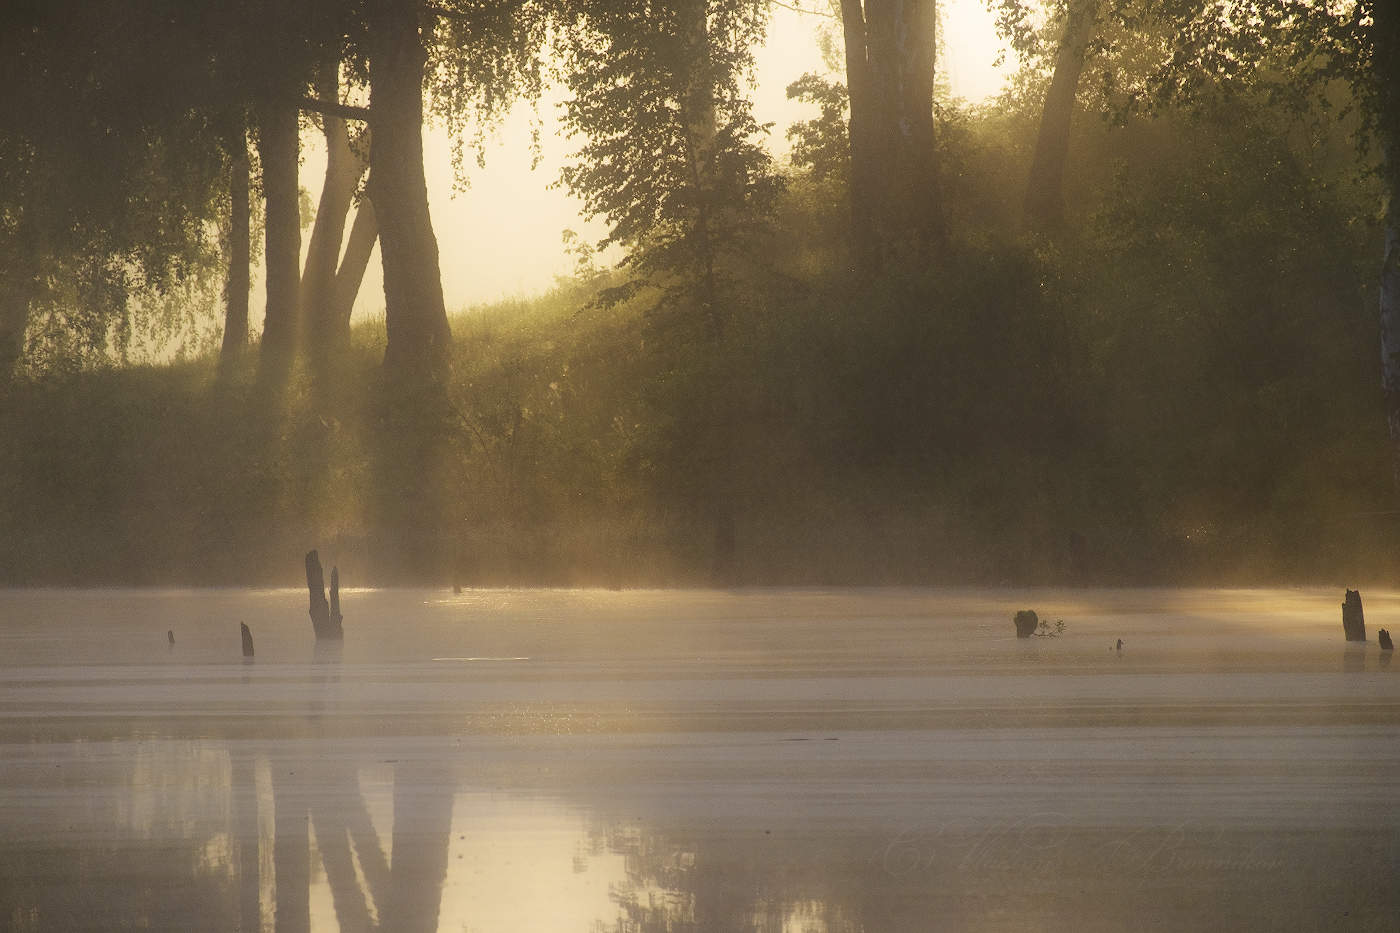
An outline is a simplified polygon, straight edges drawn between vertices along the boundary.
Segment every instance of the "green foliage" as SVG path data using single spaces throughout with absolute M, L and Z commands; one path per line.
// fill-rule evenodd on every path
M 582 5 L 571 28 L 562 73 L 573 96 L 565 105 L 566 129 L 584 138 L 578 162 L 564 169 L 562 182 L 583 201 L 586 213 L 606 219 L 611 229 L 602 246 L 618 244 L 628 250 L 624 262 L 639 275 L 604 297 L 612 301 L 631 296 L 643 284 L 661 288 L 666 304 L 673 308 L 698 305 L 716 332 L 721 331 L 731 303 L 741 300 L 732 266 L 747 264 L 782 186 L 757 138 L 764 129 L 755 122 L 743 83 L 752 67 L 752 47 L 763 37 L 765 6 L 742 0 L 715 3 L 692 1 L 654 6 L 600 2 Z
M 426 78 L 429 112 L 449 130 L 453 141 L 453 158 L 459 183 L 466 183 L 461 164 L 466 148 L 474 148 L 478 163 L 484 162 L 486 136 L 519 100 L 537 101 L 542 91 L 545 65 L 543 56 L 558 0 L 448 0 L 433 5 L 432 16 L 424 16 L 432 25 L 424 34 L 428 43 L 429 69 Z
M 820 113 L 816 119 L 795 123 L 786 132 L 792 145 L 791 162 L 794 167 L 809 172 L 817 181 L 832 177 L 844 180 L 848 177 L 850 152 L 846 123 L 849 109 L 849 97 L 844 85 L 827 80 L 816 74 L 806 73 L 786 88 L 787 99 L 819 105 Z

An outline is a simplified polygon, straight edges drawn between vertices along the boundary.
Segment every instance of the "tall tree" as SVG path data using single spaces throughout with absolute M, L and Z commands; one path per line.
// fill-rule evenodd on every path
M 366 55 L 370 95 L 369 117 L 374 135 L 367 191 L 374 210 L 355 226 L 362 234 L 361 247 L 377 225 L 384 277 L 387 344 L 383 366 L 397 379 L 441 378 L 449 364 L 451 335 L 441 290 L 439 253 L 427 199 L 421 135 L 426 112 L 441 120 L 453 134 L 458 156 L 470 123 L 475 122 L 479 141 L 484 128 L 509 109 L 520 96 L 537 97 L 541 87 L 541 49 L 556 0 L 444 0 L 431 4 L 416 0 L 366 0 L 363 32 L 355 41 Z M 343 286 L 354 280 L 353 273 L 342 279 Z
M 336 271 L 328 304 L 328 327 L 332 344 L 348 344 L 353 308 L 378 237 L 378 227 L 372 199 L 366 193 L 361 196 L 339 266 Z
M 1376 0 L 1373 4 L 1359 3 L 1350 18 L 1338 26 L 1343 46 L 1356 48 L 1363 58 L 1355 77 L 1363 88 L 1382 147 L 1382 172 L 1387 192 L 1385 235 L 1379 288 L 1383 379 L 1395 486 L 1400 490 L 1400 9 L 1394 1 Z M 1353 42 L 1345 41 L 1349 32 Z
M 1047 90 L 1027 183 L 1025 214 L 1028 225 L 1039 230 L 1052 230 L 1060 226 L 1064 218 L 1064 176 L 1076 96 L 1101 0 L 1069 0 L 1062 12 L 1061 34 L 1056 50 L 1053 74 Z
M 371 110 L 374 138 L 371 150 L 371 190 L 379 230 L 386 305 L 387 343 L 384 366 L 397 379 L 410 379 L 423 375 L 441 378 L 450 363 L 450 331 L 442 291 L 438 248 L 428 204 L 422 141 L 424 79 L 428 47 L 435 24 L 421 0 L 370 0 L 367 21 Z
M 565 126 L 585 139 L 578 162 L 564 169 L 563 182 L 583 200 L 586 212 L 607 219 L 610 230 L 603 244 L 626 248 L 624 262 L 638 273 L 617 297 L 650 285 L 661 290 L 664 302 L 675 310 L 694 309 L 715 338 L 722 336 L 727 310 L 740 303 L 733 271 L 754 257 L 754 236 L 762 232 L 781 184 L 757 138 L 761 131 L 745 92 L 745 77 L 767 22 L 762 3 L 688 0 L 658 8 L 601 2 L 580 4 L 580 15 L 570 28 L 566 78 L 573 95 L 565 107 Z
M 264 197 L 266 299 L 259 372 L 260 382 L 275 387 L 284 383 L 297 352 L 300 335 L 300 263 L 301 243 L 300 190 L 298 178 L 299 150 L 298 111 L 294 103 L 268 99 L 260 109 L 257 135 Z
M 688 0 L 656 7 L 601 1 L 581 4 L 569 34 L 566 77 L 573 95 L 564 109 L 566 126 L 584 138 L 579 162 L 564 169 L 563 179 L 592 215 L 605 217 L 611 229 L 604 242 L 624 247 L 633 276 L 623 285 L 603 293 L 604 302 L 651 290 L 657 298 L 652 318 L 662 329 L 656 344 L 674 356 L 667 371 L 685 372 L 709 390 L 673 403 L 666 415 L 679 428 L 670 454 L 690 461 L 691 487 L 680 492 L 713 529 L 714 577 L 725 583 L 734 578 L 736 542 L 735 405 L 720 375 L 733 319 L 747 307 L 763 250 L 762 237 L 781 183 L 757 139 L 760 133 L 745 92 L 753 48 L 761 42 L 766 26 L 766 5 L 740 0 Z
M 301 301 L 306 333 L 307 355 L 314 365 L 323 369 L 333 356 L 343 349 L 348 339 L 348 316 L 342 321 L 337 290 L 346 222 L 357 189 L 369 164 L 370 134 L 366 123 L 352 138 L 346 117 L 332 113 L 320 114 L 327 152 L 327 165 L 301 280 Z M 317 84 L 318 100 L 339 101 L 339 62 L 325 64 Z M 348 257 L 357 262 L 359 243 L 354 243 Z M 354 297 L 352 293 L 348 299 L 353 306 Z
M 229 157 L 228 179 L 229 225 L 225 287 L 225 322 L 220 359 L 221 370 L 227 375 L 242 355 L 248 342 L 251 247 L 250 176 L 251 172 L 244 121 L 241 114 L 232 123 L 227 142 Z
M 1242 0 L 1227 6 L 1183 0 L 1168 7 L 1177 18 L 1170 50 L 1154 74 L 1151 89 L 1159 99 L 1189 100 L 1215 87 L 1227 90 L 1245 81 L 1274 86 L 1282 97 L 1297 99 L 1300 91 L 1324 95 L 1337 80 L 1347 83 L 1362 121 L 1363 142 L 1373 142 L 1379 151 L 1378 170 L 1386 192 L 1384 241 L 1379 262 L 1379 305 L 1382 375 L 1395 485 L 1400 490 L 1400 4 L 1392 0 L 1356 0 L 1340 3 L 1324 0 Z
M 936 61 L 936 0 L 841 0 L 847 83 L 850 101 L 851 202 L 854 246 L 857 263 L 867 271 L 875 269 L 889 251 L 927 245 L 937 240 L 942 230 L 937 180 L 933 106 L 934 73 Z

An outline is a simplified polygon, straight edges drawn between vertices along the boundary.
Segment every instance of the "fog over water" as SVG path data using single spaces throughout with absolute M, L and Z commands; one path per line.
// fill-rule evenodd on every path
M 766 591 L 354 590 L 344 592 L 345 644 L 314 644 L 303 591 L 3 591 L 0 606 L 0 928 L 15 930 L 759 930 L 763 931 L 1391 929 L 1400 910 L 1400 669 L 1374 640 L 1400 616 L 1400 593 L 1364 592 L 1370 643 L 1343 642 L 1338 590 L 898 590 Z M 1016 640 L 1010 616 L 1023 607 L 1067 624 L 1061 637 Z M 257 656 L 240 658 L 238 621 L 251 627 Z

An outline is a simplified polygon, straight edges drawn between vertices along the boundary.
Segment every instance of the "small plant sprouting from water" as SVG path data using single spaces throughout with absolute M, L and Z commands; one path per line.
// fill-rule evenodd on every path
M 1063 634 L 1066 629 L 1066 623 L 1062 620 L 1057 620 L 1052 627 L 1049 621 L 1042 619 L 1035 633 L 1036 637 L 1056 637 Z

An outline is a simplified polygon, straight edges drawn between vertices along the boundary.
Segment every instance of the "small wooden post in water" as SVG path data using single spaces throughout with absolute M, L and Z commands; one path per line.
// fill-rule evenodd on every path
M 305 558 L 306 576 L 309 594 L 309 612 L 317 639 L 343 639 L 342 617 L 339 606 L 338 589 L 338 569 L 332 568 L 330 599 L 328 603 L 324 586 L 323 570 L 316 549 L 307 553 Z
M 240 626 L 242 647 L 242 653 L 245 658 L 250 658 L 254 656 L 254 649 L 253 642 L 250 630 L 245 623 L 240 622 Z
M 1342 605 L 1343 625 L 1346 641 L 1365 641 L 1366 637 L 1363 611 L 1361 599 L 1359 592 L 1347 589 L 1345 597 L 1345 601 Z

